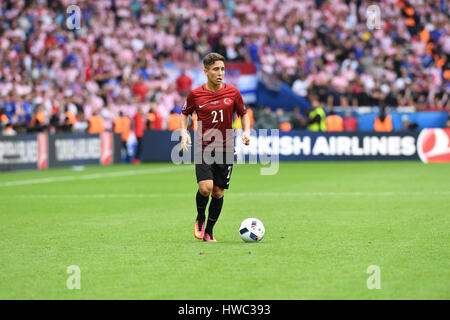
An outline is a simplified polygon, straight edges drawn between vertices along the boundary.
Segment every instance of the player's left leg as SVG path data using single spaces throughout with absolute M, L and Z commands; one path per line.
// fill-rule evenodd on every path
M 208 217 L 206 226 L 205 231 L 205 241 L 215 241 L 213 234 L 213 228 L 219 217 L 222 209 L 223 204 L 224 192 L 224 188 L 214 185 L 211 196 L 211 200 L 208 211 Z
M 213 235 L 213 228 L 217 221 L 221 213 L 224 200 L 224 190 L 229 188 L 229 186 L 233 164 L 222 163 L 224 164 L 216 164 L 212 165 L 213 174 L 214 178 L 214 183 L 211 195 L 211 200 L 208 211 L 208 218 L 205 230 L 205 241 L 210 241 L 207 239 L 212 239 L 212 241 L 215 241 Z

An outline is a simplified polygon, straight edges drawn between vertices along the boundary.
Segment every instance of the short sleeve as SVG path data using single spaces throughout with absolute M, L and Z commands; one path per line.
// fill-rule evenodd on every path
M 182 109 L 182 113 L 185 115 L 189 115 L 193 113 L 195 110 L 194 95 L 190 92 L 187 97 L 186 101 Z
M 237 115 L 241 117 L 242 116 L 245 114 L 246 114 L 247 110 L 244 103 L 243 99 L 239 91 L 237 89 L 236 91 L 236 95 L 234 100 L 235 102 L 235 111 Z

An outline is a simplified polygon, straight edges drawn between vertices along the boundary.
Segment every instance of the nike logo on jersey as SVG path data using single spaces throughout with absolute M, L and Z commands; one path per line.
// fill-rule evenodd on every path
M 207 104 L 199 105 L 199 108 L 201 108 L 207 105 L 209 103 L 205 103 Z

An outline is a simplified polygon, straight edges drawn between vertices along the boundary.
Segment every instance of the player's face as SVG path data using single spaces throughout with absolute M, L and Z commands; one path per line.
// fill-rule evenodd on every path
M 219 86 L 222 82 L 224 78 L 225 70 L 225 66 L 223 61 L 217 61 L 207 69 L 205 67 L 204 71 L 208 79 L 208 81 L 216 86 Z

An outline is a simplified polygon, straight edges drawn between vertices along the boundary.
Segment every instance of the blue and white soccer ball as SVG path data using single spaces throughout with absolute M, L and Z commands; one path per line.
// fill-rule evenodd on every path
M 255 218 L 246 218 L 241 224 L 239 230 L 240 235 L 244 242 L 258 242 L 262 240 L 264 236 L 265 232 L 265 228 L 263 224 L 259 219 Z

